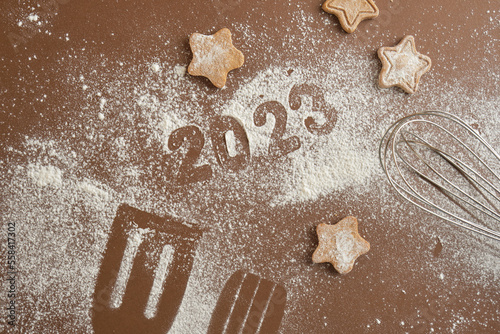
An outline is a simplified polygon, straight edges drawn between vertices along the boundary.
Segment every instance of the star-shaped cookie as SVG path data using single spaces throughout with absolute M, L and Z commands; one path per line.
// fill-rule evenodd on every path
M 194 76 L 206 76 L 216 87 L 221 88 L 225 85 L 228 72 L 242 66 L 244 62 L 244 57 L 242 53 L 234 47 L 232 43 L 231 33 L 228 28 L 224 28 L 212 35 L 204 35 L 197 33 L 191 34 L 189 42 L 193 54 L 193 58 L 188 68 L 188 73 Z
M 379 15 L 379 9 L 372 0 L 327 0 L 322 7 L 325 12 L 332 14 L 338 17 L 339 20 L 342 27 L 346 32 L 351 33 L 355 31 L 359 23 L 364 20 L 374 18 Z
M 379 86 L 383 88 L 388 88 L 393 86 L 397 86 L 401 88 L 406 92 L 412 94 L 417 91 L 420 77 L 430 69 L 432 63 L 430 58 L 417 52 L 415 47 L 414 36 L 407 36 L 402 39 L 400 43 L 394 47 L 383 47 L 378 50 L 378 56 L 382 63 L 382 69 L 379 76 Z
M 319 244 L 312 257 L 314 263 L 330 262 L 339 273 L 346 274 L 352 270 L 355 261 L 359 256 L 368 252 L 370 248 L 370 244 L 359 235 L 358 230 L 358 223 L 356 218 L 350 216 L 343 219 L 335 225 L 319 224 L 316 230 L 319 240 Z

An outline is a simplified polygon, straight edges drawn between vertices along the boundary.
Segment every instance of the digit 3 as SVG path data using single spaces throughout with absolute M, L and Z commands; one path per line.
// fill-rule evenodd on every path
M 305 119 L 304 122 L 306 129 L 311 133 L 317 135 L 325 135 L 330 134 L 337 122 L 337 112 L 334 108 L 329 106 L 325 100 L 323 94 L 319 94 L 319 88 L 313 85 L 303 83 L 305 84 L 294 85 L 291 90 L 289 96 L 289 105 L 292 110 L 299 110 L 302 105 L 302 96 L 308 96 L 312 97 L 312 112 L 318 112 L 323 114 L 325 121 L 321 123 L 310 116 Z

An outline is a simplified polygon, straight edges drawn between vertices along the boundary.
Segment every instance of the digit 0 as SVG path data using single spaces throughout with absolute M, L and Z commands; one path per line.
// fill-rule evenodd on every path
M 210 128 L 211 141 L 217 160 L 221 166 L 232 171 L 238 171 L 247 167 L 250 160 L 250 152 L 248 136 L 242 124 L 235 118 L 231 116 L 217 116 L 213 121 Z M 234 135 L 236 151 L 237 151 L 236 155 L 230 157 L 226 135 L 230 130 Z

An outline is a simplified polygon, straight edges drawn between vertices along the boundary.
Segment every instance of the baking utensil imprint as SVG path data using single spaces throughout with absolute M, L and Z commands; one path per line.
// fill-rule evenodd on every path
M 158 334 L 168 332 L 174 321 L 182 301 L 192 268 L 197 244 L 203 232 L 200 228 L 169 216 L 161 217 L 136 209 L 124 204 L 119 207 L 113 224 L 96 283 L 93 306 L 92 320 L 95 333 L 139 333 Z
M 418 207 L 455 225 L 491 238 L 500 242 L 500 234 L 498 230 L 500 219 L 500 177 L 496 171 L 500 171 L 500 156 L 490 144 L 475 130 L 463 120 L 449 113 L 438 111 L 425 111 L 402 118 L 393 124 L 385 133 L 380 144 L 379 155 L 383 169 L 391 185 L 401 196 Z
M 276 284 L 269 280 L 260 277 L 256 275 L 239 270 L 232 275 L 226 283 L 218 300 L 212 316 L 207 334 L 235 333 L 244 334 L 255 334 L 259 333 L 272 334 L 278 332 L 285 311 L 287 293 L 283 286 Z

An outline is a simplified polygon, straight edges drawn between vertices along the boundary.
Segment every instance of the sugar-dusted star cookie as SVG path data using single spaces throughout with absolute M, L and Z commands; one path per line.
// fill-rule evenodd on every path
M 364 20 L 374 18 L 379 15 L 379 10 L 373 0 L 327 0 L 322 7 L 325 12 L 332 14 L 338 17 L 339 20 L 342 27 L 346 32 L 351 33 L 355 31 L 359 23 Z
M 370 248 L 370 244 L 359 235 L 358 230 L 358 223 L 356 218 L 350 216 L 343 219 L 335 225 L 319 224 L 316 229 L 319 241 L 319 244 L 312 257 L 314 263 L 330 262 L 339 273 L 346 274 L 352 270 L 355 261 L 359 256 L 368 252 Z
M 379 86 L 383 88 L 388 88 L 393 86 L 397 86 L 401 88 L 406 92 L 412 94 L 417 91 L 420 77 L 430 69 L 432 63 L 430 58 L 417 52 L 415 47 L 414 36 L 407 36 L 402 39 L 400 43 L 394 47 L 383 47 L 378 50 L 378 56 L 382 63 L 382 69 L 379 76 Z
M 228 28 L 224 28 L 212 35 L 204 35 L 197 33 L 192 34 L 189 41 L 191 49 L 193 53 L 193 58 L 188 68 L 188 73 L 194 76 L 206 76 L 216 87 L 221 88 L 225 85 L 228 72 L 242 66 L 244 62 L 244 57 L 242 53 L 234 47 L 232 43 L 231 33 Z

